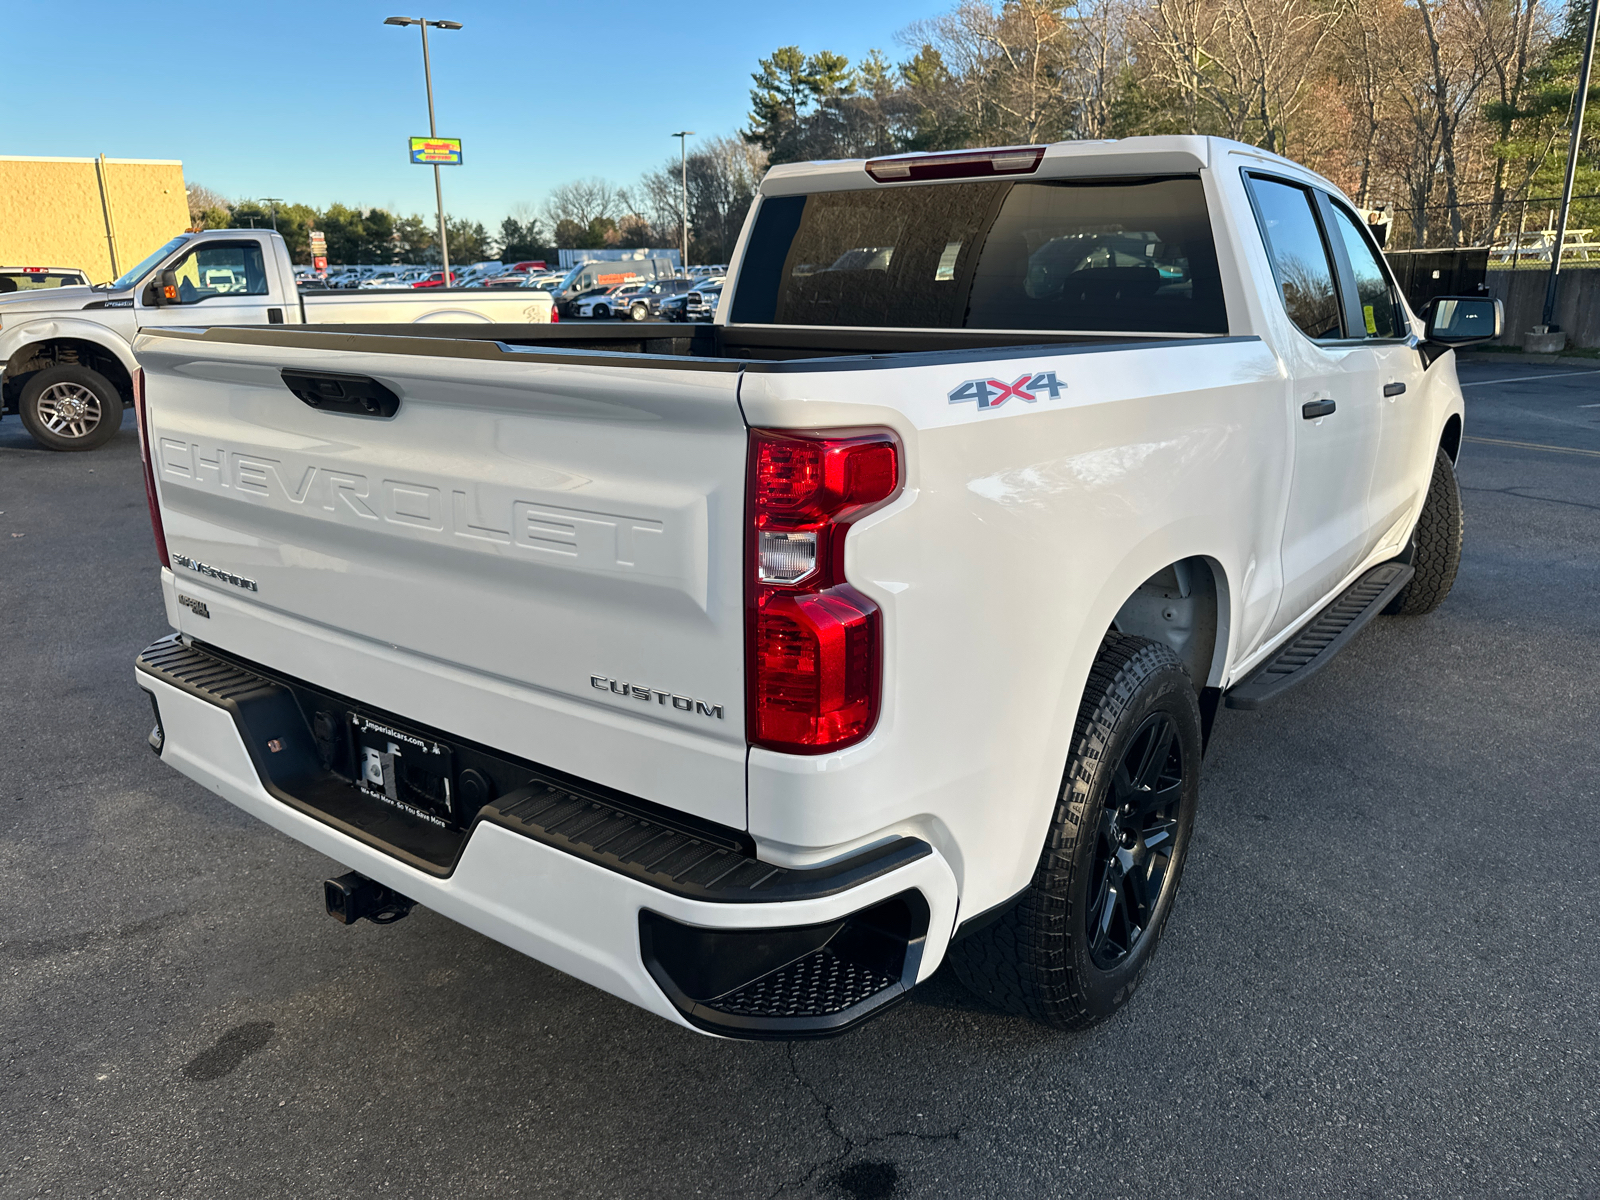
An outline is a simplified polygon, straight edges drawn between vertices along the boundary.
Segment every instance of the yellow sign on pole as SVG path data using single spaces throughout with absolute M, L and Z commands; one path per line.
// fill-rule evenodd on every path
M 410 147 L 410 161 L 415 164 L 448 165 L 462 165 L 462 144 L 460 138 L 422 137 L 411 137 L 409 141 Z

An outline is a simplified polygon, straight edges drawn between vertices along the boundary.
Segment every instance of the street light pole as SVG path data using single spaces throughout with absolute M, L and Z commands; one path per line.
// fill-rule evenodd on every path
M 430 21 L 424 18 L 390 17 L 385 20 L 385 24 L 402 26 L 415 25 L 420 26 L 429 117 L 429 138 L 437 138 L 434 103 L 431 82 L 431 70 L 427 30 L 430 25 L 438 29 L 458 30 L 463 27 L 461 23 L 440 20 Z M 451 280 L 445 212 L 442 199 L 442 185 L 439 165 L 435 163 L 433 167 L 436 192 L 436 206 L 442 266 L 441 287 L 450 287 Z
M 687 278 L 688 258 L 688 223 L 687 200 L 686 155 L 686 137 L 693 135 L 695 131 L 680 131 L 670 135 L 680 139 L 680 156 L 682 195 L 682 244 L 682 265 Z
M 1596 41 L 1597 24 L 1600 20 L 1600 0 L 1591 0 L 1586 43 L 1579 74 L 1561 208 L 1552 254 L 1551 270 L 1548 279 L 1543 314 L 1543 323 L 1547 330 L 1551 327 L 1555 317 L 1562 252 L 1572 196 Z
M 269 204 L 271 211 L 272 229 L 277 232 L 276 217 L 276 211 L 277 205 L 283 202 L 282 198 L 262 197 L 262 202 Z

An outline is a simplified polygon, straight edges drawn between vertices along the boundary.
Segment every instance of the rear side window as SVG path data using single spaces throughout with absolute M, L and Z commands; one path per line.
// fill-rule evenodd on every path
M 1374 250 L 1352 216 L 1337 204 L 1331 204 L 1335 227 L 1343 243 L 1352 267 L 1358 300 L 1367 337 L 1382 339 L 1403 337 L 1405 330 L 1387 275 Z
M 1288 316 L 1305 335 L 1315 340 L 1331 340 L 1343 337 L 1339 299 L 1330 260 L 1312 205 L 1312 197 L 1306 189 L 1271 179 L 1252 177 L 1250 184 L 1261 228 Z
M 1187 177 L 1096 182 L 1065 181 L 934 184 L 764 199 L 740 276 L 731 319 L 737 323 L 857 327 L 1226 334 L 1227 322 L 1210 223 L 1200 179 Z

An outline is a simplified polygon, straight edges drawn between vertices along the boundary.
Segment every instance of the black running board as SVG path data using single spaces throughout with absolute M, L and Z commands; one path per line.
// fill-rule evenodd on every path
M 1368 570 L 1251 675 L 1225 693 L 1225 704 L 1231 709 L 1256 710 L 1315 673 L 1343 649 L 1370 620 L 1381 612 L 1414 575 L 1414 568 L 1404 561 L 1392 560 Z

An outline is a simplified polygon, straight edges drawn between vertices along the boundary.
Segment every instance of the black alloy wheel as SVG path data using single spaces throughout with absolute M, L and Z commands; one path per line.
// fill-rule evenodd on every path
M 595 319 L 608 319 L 611 314 L 610 308 L 604 304 L 596 304 L 591 312 Z
M 1201 722 L 1195 683 L 1168 644 L 1114 631 L 1107 635 L 1086 681 L 1053 814 L 1031 883 L 1004 911 L 952 943 L 948 960 L 956 977 L 977 996 L 1001 1008 L 1064 1029 L 1081 1029 L 1109 1017 L 1130 999 L 1143 980 L 1174 907 L 1198 803 L 1201 754 Z
M 1169 714 L 1158 712 L 1148 717 L 1135 734 L 1114 771 L 1097 826 L 1095 854 L 1089 888 L 1085 930 L 1091 960 L 1101 970 L 1113 969 L 1134 951 L 1151 926 L 1169 878 L 1176 841 L 1180 803 L 1184 792 L 1184 756 L 1176 724 Z

